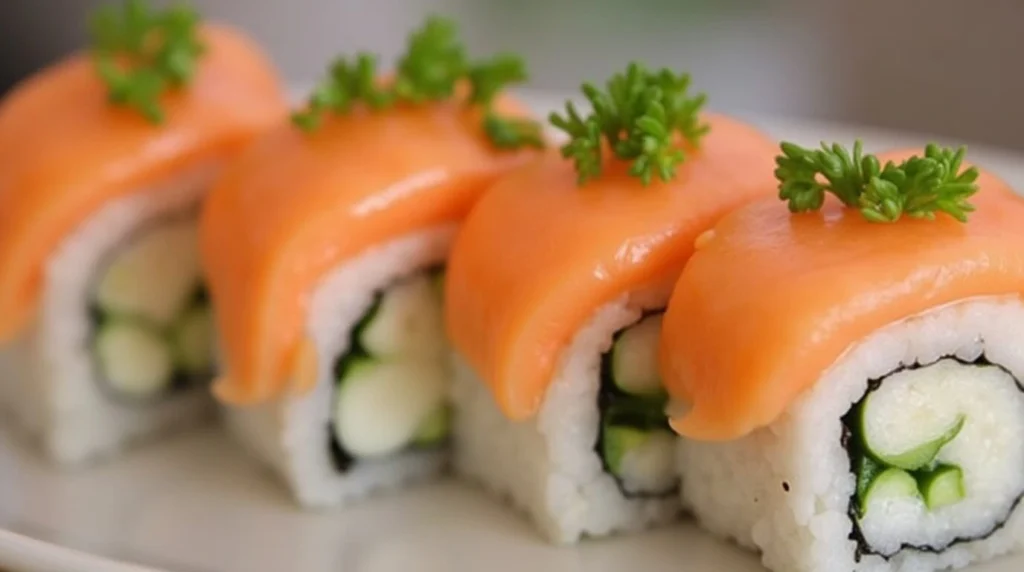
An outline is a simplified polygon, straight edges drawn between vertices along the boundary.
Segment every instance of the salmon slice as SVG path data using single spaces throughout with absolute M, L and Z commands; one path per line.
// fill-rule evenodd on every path
M 624 162 L 609 161 L 602 177 L 578 188 L 572 163 L 552 152 L 542 160 L 501 180 L 475 207 L 455 241 L 447 273 L 445 314 L 448 332 L 457 350 L 490 386 L 501 409 L 512 419 L 523 419 L 535 413 L 551 380 L 559 353 L 598 307 L 629 291 L 674 279 L 692 252 L 694 239 L 725 213 L 743 203 L 774 192 L 772 173 L 776 144 L 753 128 L 722 116 L 708 116 L 711 131 L 680 168 L 674 181 L 643 186 L 638 179 L 628 176 Z
M 62 240 L 105 203 L 130 193 L 145 190 L 194 165 L 226 159 L 260 131 L 271 126 L 288 111 L 284 93 L 268 61 L 252 42 L 228 28 L 209 26 L 200 32 L 207 49 L 189 86 L 165 95 L 161 101 L 167 120 L 154 126 L 133 110 L 108 104 L 106 87 L 97 76 L 89 54 L 78 54 L 27 79 L 0 103 L 0 319 L 0 344 L 14 338 L 34 317 L 41 288 L 43 264 Z
M 306 134 L 286 122 L 278 126 L 233 165 L 209 196 L 202 215 L 200 245 L 224 353 L 225 374 L 214 385 L 217 396 L 227 402 L 240 405 L 262 402 L 291 390 L 302 391 L 315 385 L 318 356 L 303 331 L 309 298 L 319 279 L 333 267 L 377 244 L 420 229 L 462 220 L 486 186 L 502 173 L 523 163 L 532 152 L 501 152 L 490 145 L 480 128 L 480 113 L 454 102 L 415 106 L 401 106 L 378 113 L 359 108 L 344 116 L 330 115 L 316 132 Z M 519 107 L 505 101 L 502 110 Z
M 877 329 L 935 307 L 973 297 L 1024 292 L 1024 220 L 1018 199 L 1004 182 L 984 171 L 978 181 L 980 191 L 971 199 L 978 209 L 963 224 L 942 213 L 933 221 L 905 218 L 893 224 L 870 223 L 858 212 L 830 199 L 821 211 L 792 215 L 780 200 L 759 201 L 729 215 L 708 236 L 679 279 L 665 315 L 660 349 L 663 380 L 671 396 L 691 407 L 671 420 L 672 427 L 683 436 L 700 440 L 730 440 L 772 423 L 802 391 L 812 386 L 848 348 Z M 911 153 L 904 151 L 879 157 L 898 161 Z

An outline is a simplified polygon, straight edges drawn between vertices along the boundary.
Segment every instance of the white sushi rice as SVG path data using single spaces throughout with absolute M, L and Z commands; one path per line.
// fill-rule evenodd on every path
M 337 472 L 329 453 L 330 434 L 328 429 L 333 402 L 334 384 L 333 368 L 336 359 L 348 350 L 350 331 L 373 303 L 374 293 L 400 278 L 442 262 L 446 259 L 456 229 L 455 225 L 444 225 L 413 233 L 374 247 L 330 272 L 318 284 L 312 297 L 305 332 L 314 341 L 319 359 L 316 386 L 306 394 L 288 397 L 255 407 L 223 407 L 229 429 L 251 453 L 275 470 L 288 484 L 298 502 L 307 507 L 339 506 L 368 495 L 371 491 L 397 487 L 438 474 L 446 464 L 447 452 L 438 450 L 408 452 L 381 459 L 361 459 L 344 473 Z
M 32 324 L 16 341 L 0 348 L 0 405 L 33 436 L 40 439 L 45 453 L 59 464 L 72 465 L 108 456 L 130 444 L 195 422 L 213 411 L 206 387 L 183 392 L 155 403 L 119 403 L 111 400 L 96 377 L 90 346 L 91 323 L 88 311 L 90 293 L 104 258 L 138 231 L 166 217 L 198 214 L 198 204 L 217 170 L 216 165 L 202 164 L 176 175 L 172 181 L 109 202 L 65 239 L 46 262 L 38 312 Z
M 854 571 L 859 572 L 920 572 L 964 566 L 1024 547 L 1024 510 L 1015 509 L 1003 525 L 986 539 L 953 544 L 939 553 L 903 548 L 887 559 L 870 553 L 856 559 L 853 526 L 848 510 L 856 486 L 847 451 L 842 447 L 842 417 L 865 395 L 869 379 L 879 379 L 903 365 L 932 363 L 948 355 L 972 362 L 981 355 L 1024 380 L 1024 345 L 1020 344 L 1024 307 L 1018 297 L 974 299 L 942 307 L 883 328 L 850 349 L 774 423 L 738 440 L 722 443 L 702 443 L 681 439 L 678 452 L 683 501 L 706 529 L 762 552 L 765 566 L 780 572 Z M 963 463 L 968 497 L 960 504 L 942 508 L 946 522 L 921 521 L 919 528 L 898 523 L 905 515 L 899 506 L 887 508 L 894 520 L 889 524 L 865 521 L 865 530 L 876 544 L 870 548 L 887 554 L 903 543 L 927 542 L 944 545 L 950 537 L 987 531 L 1006 518 L 1013 492 L 1024 490 L 1024 456 L 1019 431 L 1012 440 L 1001 433 L 1021 430 L 1021 397 L 1015 388 L 1008 392 L 1003 387 L 998 396 L 1008 402 L 989 408 L 991 415 L 970 420 L 943 454 Z M 986 399 L 975 395 L 952 395 L 947 399 L 969 402 Z M 988 451 L 1007 459 L 978 460 L 977 451 Z M 912 531 L 914 538 L 892 538 Z M 999 474 L 977 474 L 987 468 Z M 916 406 L 909 400 L 907 410 Z
M 622 297 L 598 309 L 563 352 L 538 414 L 529 420 L 518 422 L 509 421 L 498 409 L 490 389 L 478 378 L 464 361 L 456 355 L 453 395 L 456 412 L 453 429 L 454 465 L 457 473 L 481 484 L 528 514 L 547 538 L 554 543 L 572 543 L 584 536 L 603 536 L 614 532 L 635 531 L 672 520 L 679 513 L 679 503 L 674 494 L 663 498 L 626 498 L 614 478 L 604 470 L 601 459 L 595 450 L 599 430 L 600 414 L 598 406 L 601 354 L 610 349 L 615 332 L 638 321 L 644 308 L 662 308 L 668 296 L 658 293 Z

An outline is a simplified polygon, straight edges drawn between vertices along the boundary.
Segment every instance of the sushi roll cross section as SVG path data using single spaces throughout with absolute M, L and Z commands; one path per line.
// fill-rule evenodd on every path
M 196 223 L 200 204 L 215 176 L 253 137 L 287 115 L 286 96 L 269 61 L 249 39 L 228 27 L 200 22 L 198 15 L 184 5 L 156 11 L 139 0 L 130 0 L 122 7 L 99 8 L 92 23 L 93 47 L 31 75 L 0 101 L 0 310 L 0 402 L 41 441 L 46 454 L 59 463 L 74 464 L 110 454 L 130 442 L 188 424 L 213 410 L 208 388 L 214 372 L 212 322 L 199 260 Z
M 229 430 L 261 461 L 274 468 L 304 507 L 338 506 L 374 491 L 436 475 L 445 466 L 450 423 L 450 350 L 441 319 L 446 260 L 456 229 L 485 188 L 500 175 L 525 163 L 543 143 L 539 127 L 514 100 L 501 93 L 506 86 L 526 78 L 523 63 L 512 55 L 470 62 L 451 22 L 434 16 L 411 34 L 394 76 L 379 76 L 374 56 L 364 53 L 337 59 L 301 109 L 258 142 L 229 171 L 212 193 L 201 218 L 200 243 L 225 367 L 213 390 L 224 405 Z
M 753 203 L 724 218 L 704 241 L 677 282 L 665 312 L 660 351 L 664 383 L 673 401 L 671 425 L 681 436 L 677 461 L 682 475 L 682 499 L 706 529 L 761 552 L 766 567 L 785 572 L 939 570 L 979 562 L 1024 546 L 1024 515 L 1019 507 L 1024 487 L 1024 364 L 1020 348 L 1024 315 L 1024 205 L 1000 179 L 963 163 L 964 151 L 937 147 L 872 156 L 834 144 L 815 151 L 784 143 L 776 169 L 782 203 L 769 200 Z
M 195 212 L 189 212 L 187 216 L 157 221 L 113 250 L 101 266 L 98 277 L 92 289 L 89 309 L 93 324 L 92 348 L 100 381 L 105 385 L 113 399 L 153 400 L 174 391 L 209 381 L 214 373 L 212 320 L 199 265 Z
M 668 425 L 657 356 L 663 311 L 671 285 L 693 250 L 695 239 L 726 212 L 748 201 L 773 194 L 772 159 L 777 145 L 753 128 L 727 117 L 699 112 L 705 98 L 688 91 L 689 77 L 669 70 L 651 71 L 635 64 L 610 79 L 607 91 L 585 86 L 595 112 L 583 116 L 572 104 L 551 122 L 570 136 L 560 152 L 554 150 L 497 182 L 476 205 L 456 239 L 445 279 L 445 321 L 455 352 L 453 444 L 455 469 L 460 475 L 479 482 L 524 510 L 548 539 L 559 543 L 646 527 L 673 519 L 679 512 L 677 471 L 674 467 L 675 438 Z
M 601 418 L 596 448 L 606 472 L 613 476 L 625 497 L 664 497 L 675 493 L 678 481 L 674 461 L 675 438 L 668 425 L 664 410 L 667 401 L 658 370 L 657 352 L 662 316 L 662 311 L 648 311 L 635 323 L 614 333 L 611 349 L 601 355 L 600 383 L 597 402 Z
M 449 406 L 446 400 L 449 374 L 447 345 L 442 324 L 442 292 L 439 287 L 443 276 L 443 268 L 422 270 L 375 293 L 373 303 L 352 329 L 347 351 L 334 362 L 334 378 L 337 382 L 331 426 L 332 449 L 338 452 L 335 461 L 339 471 L 346 471 L 355 460 L 389 456 L 408 448 L 430 448 L 444 443 L 448 437 Z

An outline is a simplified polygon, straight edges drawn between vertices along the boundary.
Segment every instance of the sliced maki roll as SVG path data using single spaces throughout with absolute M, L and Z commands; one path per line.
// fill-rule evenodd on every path
M 214 180 L 254 138 L 288 112 L 286 93 L 268 57 L 241 32 L 207 21 L 186 5 L 159 6 L 145 0 L 112 0 L 89 17 L 92 46 L 41 70 L 0 96 L 0 348 L 4 409 L 41 443 L 44 454 L 60 465 L 75 465 L 112 457 L 125 447 L 185 428 L 212 414 L 214 406 L 208 387 L 215 369 L 210 350 L 213 340 L 207 304 L 201 300 L 196 220 Z
M 635 62 L 609 79 L 606 86 L 585 86 L 584 93 L 592 105 L 585 114 L 569 102 L 564 114 L 552 114 L 551 124 L 569 136 L 560 154 L 551 154 L 500 181 L 475 205 L 455 245 L 447 268 L 445 313 L 456 356 L 453 435 L 455 472 L 478 482 L 526 512 L 546 539 L 557 544 L 645 529 L 673 521 L 680 513 L 675 437 L 667 425 L 666 402 L 658 360 L 661 316 L 671 284 L 689 261 L 698 239 L 729 211 L 749 201 L 775 193 L 771 173 L 776 144 L 754 128 L 727 117 L 703 112 L 704 95 L 691 91 L 689 75 L 668 69 L 650 70 Z
M 726 216 L 700 246 L 673 289 L 662 326 L 661 372 L 670 398 L 670 425 L 680 436 L 678 456 L 682 499 L 705 529 L 759 552 L 766 567 L 776 571 L 928 572 L 969 566 L 1024 547 L 1024 385 L 1024 204 L 1000 179 L 966 163 L 965 150 L 928 145 L 923 149 L 873 155 L 864 153 L 858 141 L 851 149 L 837 143 L 812 149 L 781 143 L 775 171 L 779 198 L 750 204 Z
M 232 434 L 281 476 L 301 506 L 340 506 L 380 490 L 402 486 L 438 475 L 445 465 L 451 424 L 449 346 L 441 316 L 446 259 L 461 223 L 476 201 L 498 178 L 528 162 L 544 141 L 526 109 L 505 93 L 507 85 L 526 79 L 524 63 L 514 55 L 472 61 L 452 21 L 432 16 L 412 32 L 393 72 L 382 82 L 374 54 L 362 52 L 338 57 L 308 99 L 236 164 L 233 174 L 214 190 L 204 210 L 201 243 L 225 370 L 213 387 Z

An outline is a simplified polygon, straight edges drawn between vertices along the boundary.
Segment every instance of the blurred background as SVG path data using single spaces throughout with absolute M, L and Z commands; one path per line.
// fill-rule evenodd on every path
M 478 55 L 506 49 L 524 54 L 532 70 L 531 88 L 566 91 L 575 89 L 582 78 L 602 78 L 634 59 L 691 71 L 697 87 L 710 93 L 713 108 L 744 115 L 782 115 L 841 121 L 908 130 L 1024 149 L 1024 0 L 564 0 L 191 0 L 205 15 L 241 26 L 262 42 L 290 79 L 303 83 L 317 78 L 332 55 L 362 49 L 377 51 L 389 62 L 402 50 L 405 34 L 429 13 L 447 14 L 460 22 L 467 42 Z M 33 70 L 84 44 L 84 16 L 103 0 L 0 0 L 0 92 Z

